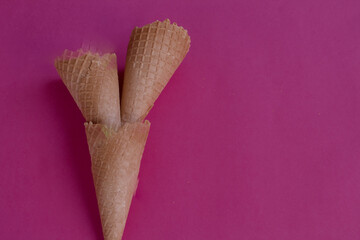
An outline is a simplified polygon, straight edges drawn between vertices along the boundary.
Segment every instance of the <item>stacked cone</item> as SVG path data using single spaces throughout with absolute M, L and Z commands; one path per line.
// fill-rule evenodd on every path
M 184 58 L 190 47 L 190 39 L 186 30 L 167 20 L 162 22 L 157 21 L 140 28 L 135 28 L 132 33 L 128 47 L 121 104 L 121 109 L 116 59 L 116 54 L 101 54 L 80 50 L 73 52 L 66 50 L 63 55 L 55 60 L 55 66 L 61 78 L 71 94 L 86 120 L 85 129 L 92 165 L 92 171 L 104 236 L 104 240 L 121 240 L 131 202 L 137 186 L 140 164 L 150 127 L 149 121 L 144 120 L 154 103 L 169 80 Z
M 108 54 L 100 55 L 96 53 L 86 52 L 80 50 L 73 52 L 65 50 L 64 54 L 55 60 L 55 66 L 61 78 L 71 94 L 87 122 L 93 121 L 92 122 L 105 125 L 113 129 L 119 128 L 121 124 L 120 111 L 119 86 L 117 70 L 116 55 L 114 54 Z
M 162 22 L 157 21 L 140 28 L 135 28 L 132 32 L 128 47 L 123 88 L 121 108 L 122 116 L 122 120 L 131 122 L 140 121 L 144 119 L 158 97 L 184 58 L 188 51 L 190 46 L 190 38 L 186 30 L 174 24 L 170 24 L 168 19 Z

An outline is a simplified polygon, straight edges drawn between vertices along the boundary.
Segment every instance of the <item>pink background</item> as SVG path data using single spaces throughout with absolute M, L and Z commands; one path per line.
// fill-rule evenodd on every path
M 285 240 L 360 239 L 360 1 L 329 0 L 225 1 L 164 0 L 98 1 L 43 0 L 39 1 L 1 0 L 0 5 L 0 135 L 0 239 L 88 239 L 103 239 L 90 168 L 90 161 L 81 114 L 55 71 L 52 60 L 66 48 L 75 50 L 85 44 L 117 52 L 119 71 L 124 69 L 126 48 L 132 28 L 167 17 L 188 29 L 192 40 L 192 48 L 183 63 L 173 77 L 148 117 L 152 125 L 141 168 L 140 183 L 131 208 L 124 236 L 125 240 L 196 240 L 200 239 L 213 240 Z

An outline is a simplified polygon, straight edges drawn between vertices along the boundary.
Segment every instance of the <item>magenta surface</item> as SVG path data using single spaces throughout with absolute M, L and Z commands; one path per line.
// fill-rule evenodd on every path
M 212 240 L 326 240 L 333 239 L 352 240 L 360 238 L 360 1 L 327 0 L 227 1 L 196 1 L 192 0 L 172 1 L 93 1 L 19 1 L 1 0 L 0 5 L 0 165 L 0 239 L 23 240 L 67 239 L 78 240 L 100 240 L 102 236 L 82 116 L 57 74 L 53 64 L 54 58 L 66 48 L 74 50 L 84 45 L 90 45 L 102 51 L 113 51 L 117 54 L 119 71 L 124 69 L 126 49 L 132 28 L 160 19 L 169 18 L 188 29 L 192 42 L 190 52 L 171 80 L 148 117 L 152 125 L 141 168 L 139 186 L 131 208 L 124 236 L 124 240 L 197 240 L 201 239 Z

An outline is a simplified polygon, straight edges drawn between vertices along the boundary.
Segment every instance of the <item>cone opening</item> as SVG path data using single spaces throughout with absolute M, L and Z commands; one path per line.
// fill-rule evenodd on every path
M 151 23 L 145 25 L 141 27 L 136 27 L 133 29 L 133 33 L 137 31 L 141 31 L 143 29 L 148 28 L 154 26 L 160 26 L 158 25 L 163 24 L 166 26 L 164 27 L 172 26 L 174 29 L 175 30 L 183 31 L 184 32 L 188 35 L 188 31 L 184 28 L 181 26 L 177 25 L 177 23 L 176 22 L 170 23 L 172 22 L 168 19 L 166 19 L 162 21 L 157 20 Z
M 69 60 L 88 55 L 92 56 L 96 58 L 107 58 L 111 59 L 115 56 L 116 57 L 115 53 L 103 53 L 99 51 L 87 50 L 86 50 L 82 48 L 79 49 L 74 51 L 66 49 L 61 56 L 59 56 L 54 60 L 57 61 L 64 61 Z

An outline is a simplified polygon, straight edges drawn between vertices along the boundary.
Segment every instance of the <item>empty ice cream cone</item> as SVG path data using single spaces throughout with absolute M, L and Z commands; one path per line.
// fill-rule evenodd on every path
M 122 96 L 121 104 L 122 120 L 132 122 L 143 120 L 166 85 L 171 77 L 182 61 L 189 50 L 190 44 L 190 38 L 186 30 L 174 23 L 172 25 L 168 19 L 162 22 L 157 21 L 140 28 L 135 28 L 132 32 L 127 52 L 125 72 Z
M 150 122 L 146 121 L 143 123 L 124 123 L 117 132 L 106 127 L 100 124 L 85 123 L 86 132 L 92 164 L 92 170 L 100 213 L 104 237 L 105 240 L 120 240 L 122 236 L 130 206 L 133 195 L 136 190 L 141 159 L 144 149 L 150 126 Z
M 121 106 L 121 116 L 116 58 L 115 54 L 100 54 L 80 50 L 75 52 L 67 51 L 55 61 L 55 66 L 61 78 L 74 99 L 86 120 L 85 127 L 92 165 L 92 171 L 103 231 L 105 240 L 121 240 L 132 199 L 137 186 L 140 163 L 151 124 L 147 121 L 143 122 L 147 114 L 175 71 L 183 60 L 190 47 L 190 38 L 186 30 L 167 20 L 162 22 L 157 21 L 140 28 L 135 28 L 132 33 L 128 47 Z
M 55 66 L 61 78 L 71 94 L 81 111 L 86 121 L 91 121 L 95 123 L 104 124 L 110 128 L 117 129 L 120 125 L 121 121 L 120 114 L 120 110 L 119 87 L 117 69 L 116 58 L 116 54 L 107 54 L 101 55 L 97 53 L 85 52 L 81 50 L 74 52 L 66 50 L 63 55 L 55 60 Z

